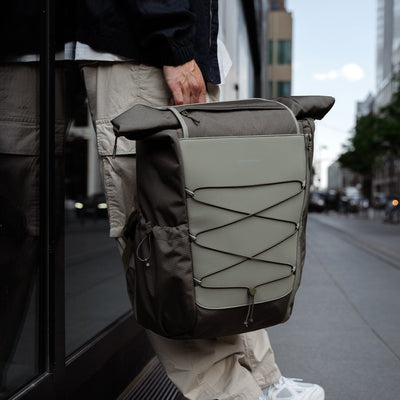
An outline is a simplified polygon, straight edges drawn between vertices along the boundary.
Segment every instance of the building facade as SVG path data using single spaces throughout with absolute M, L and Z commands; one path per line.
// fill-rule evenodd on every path
M 368 95 L 364 101 L 361 101 L 357 102 L 356 109 L 356 117 L 357 119 L 363 116 L 366 116 L 372 113 L 374 109 L 375 99 L 372 94 L 368 94 Z
M 267 52 L 268 46 L 267 16 L 268 12 L 269 0 L 255 0 L 251 1 L 241 0 L 220 0 L 219 5 L 220 27 L 219 38 L 225 45 L 232 63 L 230 71 L 221 88 L 221 100 L 234 100 L 255 97 L 268 97 L 267 64 L 266 60 L 268 56 Z
M 392 99 L 393 94 L 398 90 L 398 80 L 400 76 L 400 0 L 378 0 L 377 21 L 377 43 L 376 86 L 376 95 L 374 100 L 373 111 L 378 114 L 381 108 L 386 106 Z M 399 160 L 389 152 L 386 157 L 382 160 L 382 164 L 377 172 L 373 181 L 373 192 L 376 193 L 396 194 L 400 193 L 400 171 Z
M 377 23 L 376 76 L 376 94 L 374 111 L 379 113 L 379 109 L 390 102 L 393 94 L 397 88 L 397 84 L 393 79 L 398 76 L 400 69 L 400 0 L 378 0 L 377 19 Z
M 358 187 L 361 182 L 361 178 L 358 174 L 346 169 L 341 168 L 339 161 L 334 161 L 328 168 L 328 188 L 336 190 L 341 192 L 347 187 Z
M 285 9 L 285 0 L 269 0 L 268 25 L 268 81 L 269 97 L 287 96 L 291 94 L 292 70 L 292 15 Z

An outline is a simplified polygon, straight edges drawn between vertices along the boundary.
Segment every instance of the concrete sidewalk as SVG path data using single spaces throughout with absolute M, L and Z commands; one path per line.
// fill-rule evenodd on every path
M 400 297 L 399 293 L 400 277 L 400 263 L 397 249 L 400 244 L 400 226 L 385 225 L 378 219 L 369 219 L 352 216 L 310 214 L 307 234 L 307 255 L 301 285 L 296 297 L 293 314 L 288 322 L 268 329 L 278 364 L 283 375 L 321 384 L 326 390 L 326 400 L 357 400 L 368 399 L 391 400 L 400 399 Z
M 346 236 L 361 246 L 366 250 L 372 252 L 377 256 L 393 264 L 397 264 L 400 269 L 400 224 L 393 224 L 383 222 L 384 217 L 383 212 L 370 210 L 370 212 L 363 214 L 341 214 L 333 212 L 327 213 L 314 213 L 309 216 L 314 220 L 327 225 L 336 230 L 343 235 Z
M 370 219 L 352 215 L 344 216 L 333 214 L 310 214 L 307 233 L 308 247 L 301 285 L 296 297 L 293 315 L 288 322 L 268 329 L 277 362 L 284 376 L 304 379 L 305 382 L 319 383 L 325 388 L 326 400 L 394 400 L 400 398 L 400 298 L 398 289 L 400 285 L 400 269 L 392 267 L 399 264 L 396 249 L 399 243 L 400 226 L 386 225 L 377 217 Z M 168 381 L 162 396 L 152 398 L 184 400 Z M 126 399 L 133 400 L 142 400 L 141 392 L 137 389 Z M 378 254 L 382 249 L 385 253 L 385 259 Z M 165 375 L 157 379 L 164 383 Z

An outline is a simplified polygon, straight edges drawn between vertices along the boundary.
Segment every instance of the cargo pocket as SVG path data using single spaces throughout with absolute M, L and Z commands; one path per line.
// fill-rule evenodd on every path
M 190 243 L 187 225 L 182 225 L 173 227 L 153 225 L 144 219 L 141 213 L 137 212 L 133 219 L 135 225 L 134 234 L 131 226 L 130 231 L 133 244 L 132 254 L 126 273 L 129 293 L 134 292 L 131 299 L 138 322 L 147 328 L 161 335 L 169 337 L 177 337 L 190 331 L 193 327 L 196 319 Z

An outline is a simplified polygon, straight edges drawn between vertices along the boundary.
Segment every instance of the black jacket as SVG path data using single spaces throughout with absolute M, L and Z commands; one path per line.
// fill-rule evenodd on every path
M 214 83 L 220 83 L 217 53 L 218 15 L 218 0 L 79 0 L 77 11 L 77 40 L 88 45 L 96 50 L 117 54 L 134 60 L 138 62 L 160 67 L 164 65 L 180 65 L 192 59 L 196 60 L 206 81 Z
M 27 54 L 39 54 L 41 47 L 41 41 L 43 18 L 43 1 L 39 0 L 13 0 L 3 2 L 0 15 L 0 58 L 16 57 Z M 74 40 L 76 7 L 75 0 L 58 0 L 51 3 L 52 4 L 55 34 L 52 40 L 55 50 L 59 51 L 63 49 L 65 43 Z

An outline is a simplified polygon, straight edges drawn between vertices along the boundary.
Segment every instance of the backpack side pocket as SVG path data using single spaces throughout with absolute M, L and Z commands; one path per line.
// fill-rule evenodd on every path
M 187 225 L 181 225 L 173 227 L 152 225 L 150 222 L 146 221 L 141 213 L 137 211 L 131 256 L 126 273 L 128 290 L 137 321 L 146 328 L 166 337 L 177 337 L 187 334 L 192 330 L 196 320 L 196 313 L 190 244 Z

